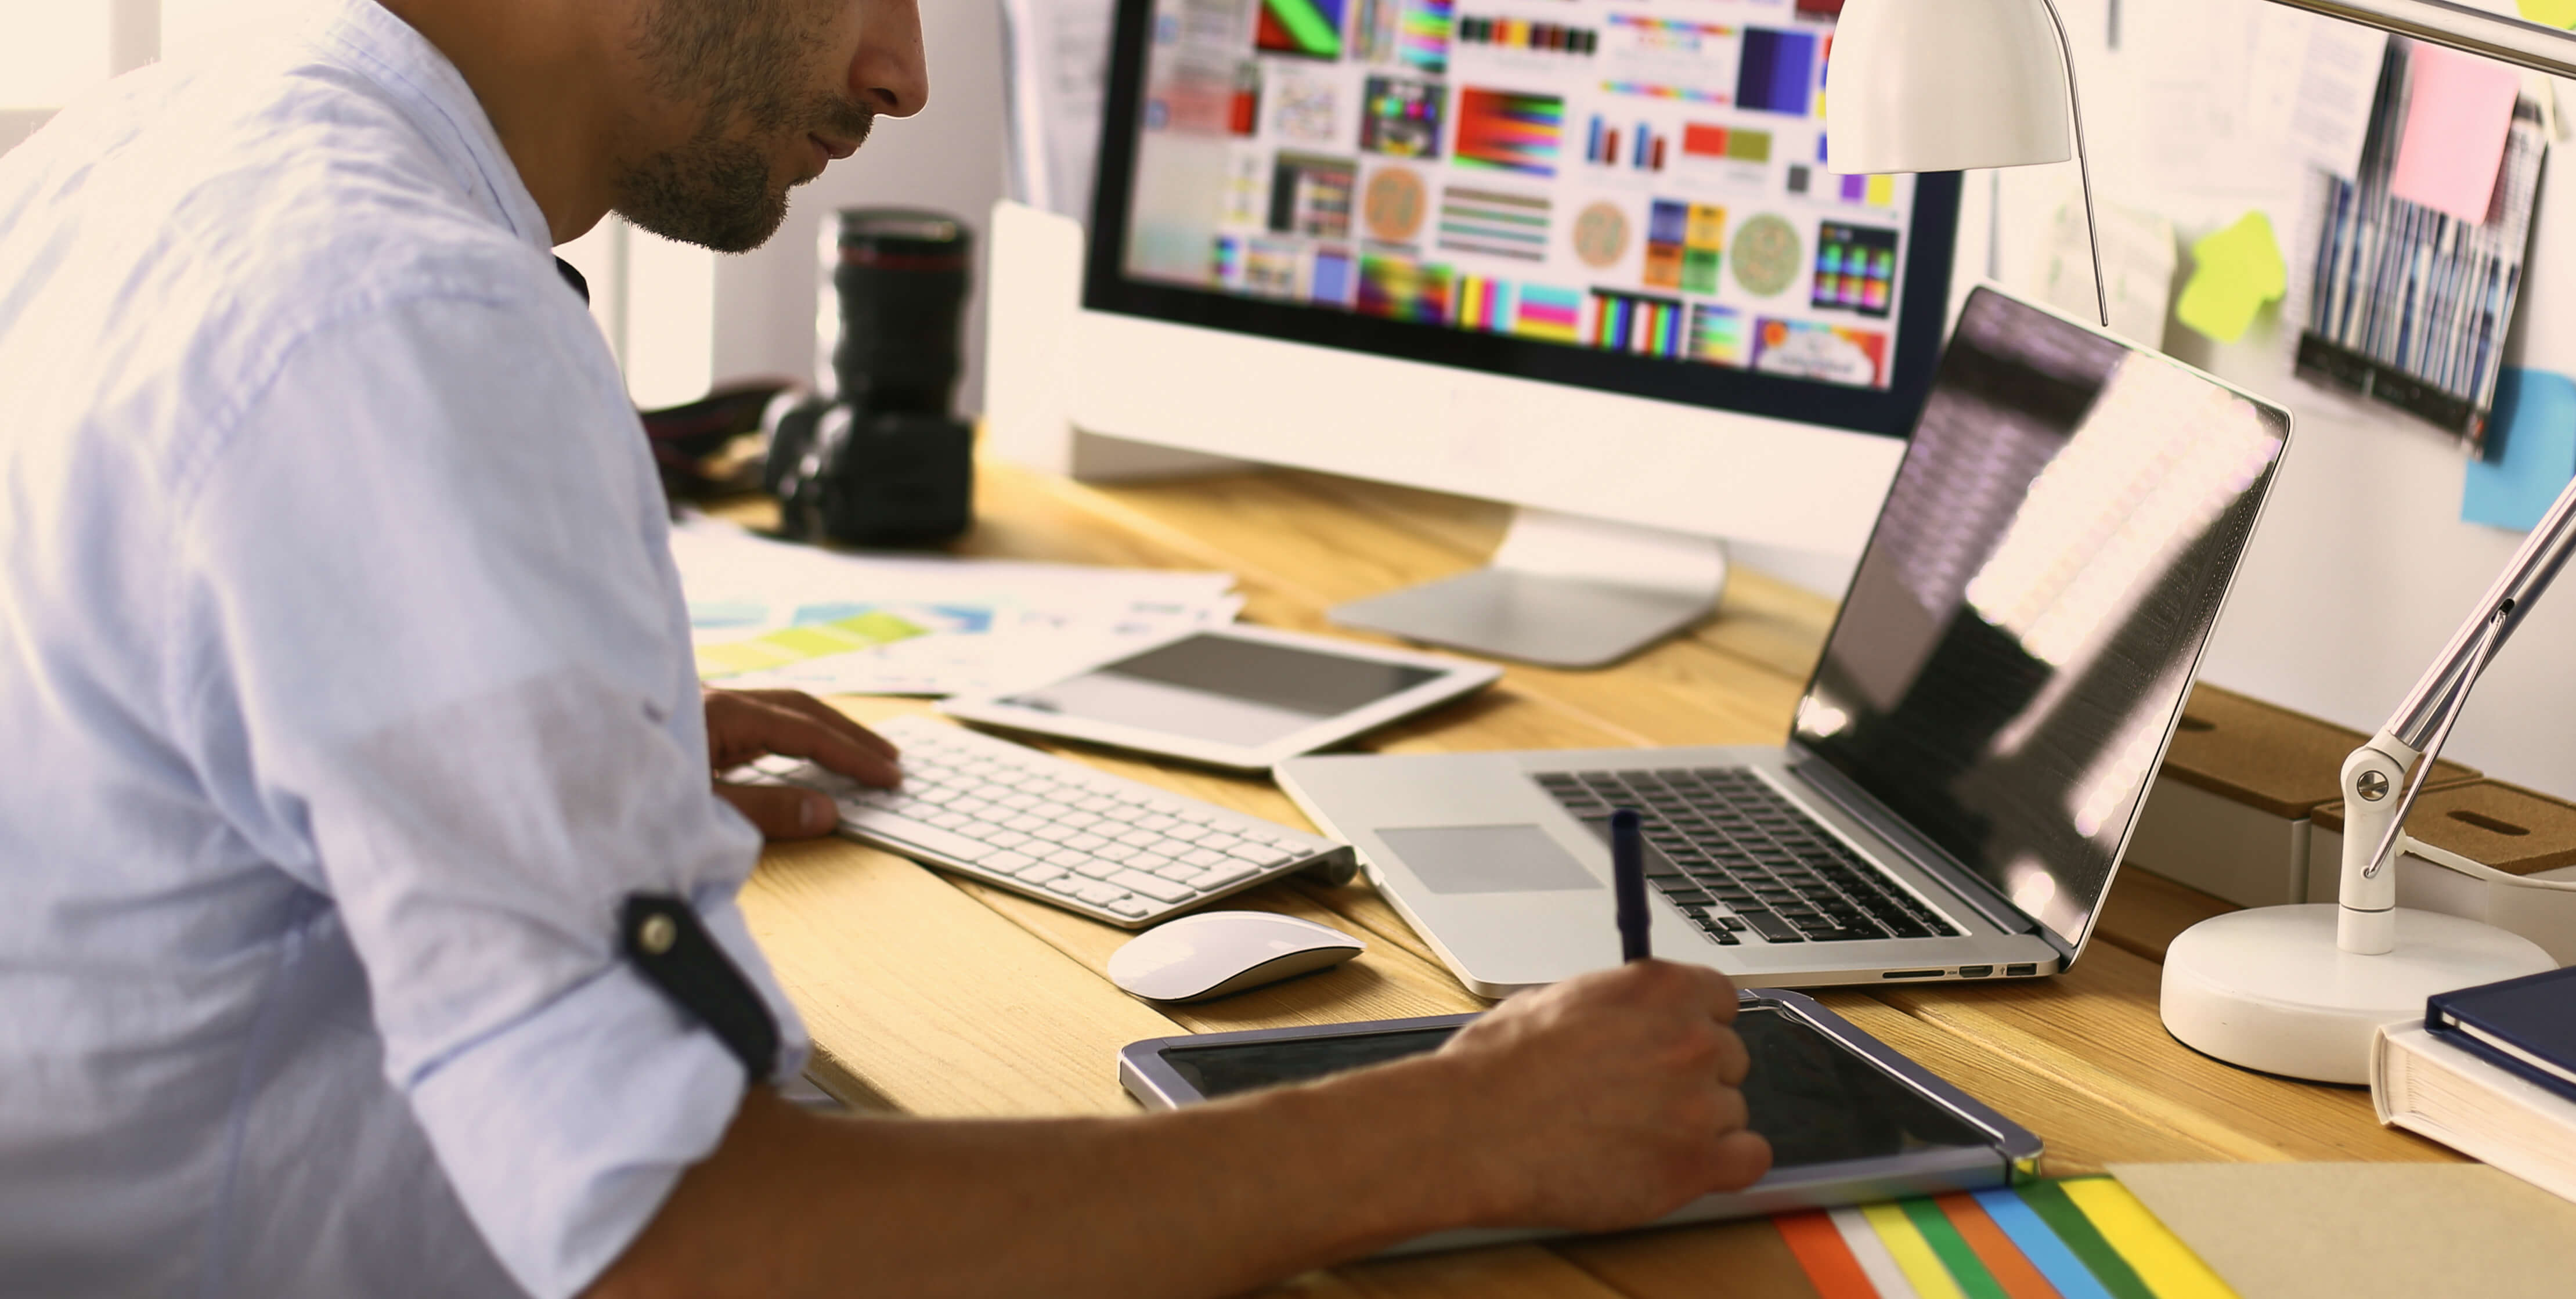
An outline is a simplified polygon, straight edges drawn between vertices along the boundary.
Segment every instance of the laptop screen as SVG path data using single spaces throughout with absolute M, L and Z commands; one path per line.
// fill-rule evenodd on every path
M 2071 945 L 2082 942 L 2155 771 L 2287 440 L 2288 416 L 2178 363 L 1981 288 L 1967 302 L 1853 585 L 1795 721 L 1796 739 Z

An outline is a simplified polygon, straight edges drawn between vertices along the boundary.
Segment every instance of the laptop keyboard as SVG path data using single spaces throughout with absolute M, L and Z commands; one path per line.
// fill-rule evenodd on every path
M 1775 943 L 1953 936 L 1960 932 L 1815 822 L 1748 768 L 1549 772 L 1534 777 L 1567 811 L 1605 834 L 1612 811 L 1625 806 L 1639 812 L 1644 840 L 1658 851 L 1646 854 L 1649 881 L 1717 943 L 1735 946 L 1747 930 Z

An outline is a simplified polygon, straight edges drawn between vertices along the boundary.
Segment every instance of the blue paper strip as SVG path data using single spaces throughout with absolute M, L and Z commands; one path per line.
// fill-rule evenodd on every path
M 2460 514 L 2464 521 L 2526 531 L 2536 526 L 2576 473 L 2576 380 L 2552 371 L 2508 368 L 2501 372 L 2484 459 L 2468 462 Z

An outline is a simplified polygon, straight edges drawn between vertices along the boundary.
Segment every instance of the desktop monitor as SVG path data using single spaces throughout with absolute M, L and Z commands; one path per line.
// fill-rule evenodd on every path
M 1336 611 L 1336 620 L 1548 663 L 1602 662 L 1706 612 L 1724 569 L 1712 537 L 1847 555 L 1859 551 L 1930 384 L 1944 329 L 1960 191 L 1956 175 L 1840 176 L 1822 155 L 1835 0 L 1120 0 L 1082 299 L 1072 417 L 1080 428 L 1132 439 L 1497 499 L 1525 508 L 1493 569 Z

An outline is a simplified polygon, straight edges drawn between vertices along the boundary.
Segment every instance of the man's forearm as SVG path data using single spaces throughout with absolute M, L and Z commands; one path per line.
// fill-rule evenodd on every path
M 974 1122 L 827 1119 L 803 1113 L 764 1090 L 751 1093 L 716 1154 L 686 1173 L 654 1222 L 593 1289 L 595 1295 L 695 1294 L 969 1296 L 1202 1296 L 1226 1293 L 1508 1209 L 1460 1196 L 1440 1176 L 1446 1061 L 1429 1060 L 1334 1082 L 1149 1118 Z

